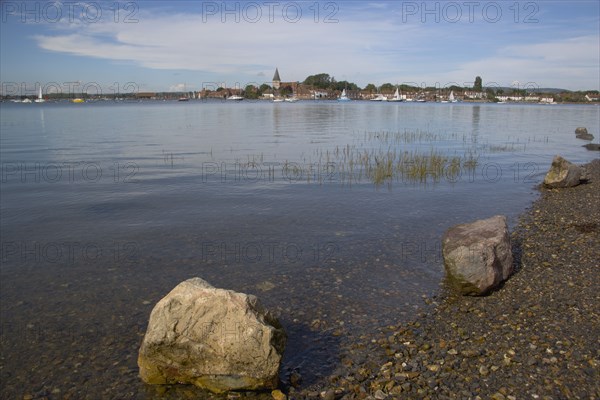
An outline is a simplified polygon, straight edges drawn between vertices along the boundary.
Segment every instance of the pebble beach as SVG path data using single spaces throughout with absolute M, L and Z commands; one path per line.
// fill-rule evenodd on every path
M 546 189 L 540 185 L 541 196 L 521 218 L 511 238 L 517 271 L 500 289 L 484 297 L 459 297 L 446 288 L 438 297 L 423 299 L 432 306 L 411 322 L 384 328 L 341 357 L 339 370 L 329 380 L 329 387 L 316 387 L 298 392 L 289 387 L 289 398 L 364 399 L 406 398 L 433 399 L 600 399 L 600 196 L 600 159 L 586 165 L 589 180 L 585 184 L 565 189 Z

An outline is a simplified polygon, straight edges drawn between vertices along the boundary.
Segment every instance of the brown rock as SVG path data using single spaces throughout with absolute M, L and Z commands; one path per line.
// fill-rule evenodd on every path
M 544 179 L 544 185 L 550 188 L 560 188 L 571 187 L 579 185 L 584 174 L 584 172 L 582 168 L 571 163 L 565 159 L 558 155 L 553 158 L 551 167 Z
M 199 278 L 193 278 L 179 284 L 169 294 L 159 301 L 152 311 L 147 331 L 139 352 L 138 363 L 142 380 L 151 384 L 173 384 L 177 383 L 192 384 L 218 393 L 233 390 L 275 389 L 277 385 L 279 368 L 286 341 L 286 336 L 279 322 L 265 310 L 255 296 L 216 288 Z
M 456 226 L 448 230 L 443 237 L 442 250 L 447 276 L 451 284 L 463 295 L 483 295 L 487 293 L 509 277 L 513 270 L 513 259 L 509 233 L 505 216 L 495 216 L 490 218 Z

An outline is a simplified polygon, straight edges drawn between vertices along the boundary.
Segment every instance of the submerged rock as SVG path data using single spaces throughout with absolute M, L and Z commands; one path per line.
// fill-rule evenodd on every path
M 579 127 L 575 129 L 576 138 L 586 140 L 590 140 L 590 141 L 594 139 L 594 137 L 592 134 L 588 133 L 587 128 L 583 127 Z
M 273 389 L 277 387 L 280 364 L 286 341 L 286 334 L 276 318 L 266 311 L 255 296 L 222 289 L 215 288 L 200 278 L 193 278 L 180 283 L 166 296 L 157 303 L 151 313 L 148 328 L 139 352 L 138 363 L 142 380 L 150 384 L 191 384 L 219 393 L 231 390 L 250 390 Z
M 558 155 L 553 158 L 551 166 L 544 179 L 544 185 L 551 188 L 560 188 L 571 187 L 579 185 L 582 179 L 584 179 L 584 170 L 580 167 L 570 162 Z
M 583 146 L 584 147 L 588 150 L 595 151 L 600 151 L 600 144 L 592 143 L 590 143 Z
M 506 218 L 502 216 L 495 216 L 490 218 L 452 227 L 445 233 L 442 243 L 442 250 L 445 267 L 449 281 L 458 292 L 464 295 L 484 295 L 495 288 L 510 276 L 513 270 L 513 258 Z

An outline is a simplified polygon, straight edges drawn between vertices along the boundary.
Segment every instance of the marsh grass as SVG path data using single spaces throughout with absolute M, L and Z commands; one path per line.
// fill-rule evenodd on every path
M 432 147 L 425 151 L 418 149 L 410 149 L 404 150 L 395 146 L 364 148 L 353 145 L 347 145 L 331 151 L 318 151 L 307 165 L 311 166 L 303 171 L 296 170 L 292 172 L 303 175 L 309 180 L 322 184 L 330 180 L 334 179 L 345 185 L 351 185 L 361 182 L 366 179 L 378 186 L 385 184 L 390 185 L 397 182 L 420 184 L 437 183 L 444 179 L 455 183 L 463 173 L 471 173 L 478 165 L 479 155 L 474 151 L 464 151 L 461 155 L 455 154 L 451 155 Z
M 404 131 L 354 132 L 353 142 L 327 149 L 317 148 L 308 154 L 302 154 L 298 162 L 286 161 L 282 163 L 283 178 L 292 182 L 305 182 L 319 184 L 334 182 L 349 186 L 367 181 L 379 186 L 384 185 L 391 186 L 397 182 L 420 185 L 434 184 L 444 181 L 455 183 L 464 178 L 474 176 L 480 162 L 480 157 L 490 153 L 524 151 L 531 140 L 511 141 L 499 144 L 480 143 L 478 136 L 458 133 L 438 134 L 420 130 L 412 131 Z M 265 159 L 264 154 L 246 158 L 245 165 L 252 167 L 264 163 Z M 548 140 L 534 137 L 532 141 L 546 141 Z

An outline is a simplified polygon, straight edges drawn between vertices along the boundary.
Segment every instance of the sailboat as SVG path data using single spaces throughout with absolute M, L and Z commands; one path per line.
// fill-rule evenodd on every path
M 397 87 L 396 90 L 392 98 L 388 99 L 388 101 L 393 102 L 402 102 L 403 100 L 401 96 L 400 95 L 399 90 Z
M 452 103 L 455 103 L 459 100 L 456 100 L 454 94 L 452 90 L 448 98 L 448 101 Z
M 338 99 L 338 101 L 351 101 L 351 99 L 346 95 L 346 91 L 344 88 L 341 95 Z
M 38 98 L 34 100 L 37 103 L 41 103 L 45 102 L 45 99 L 43 99 L 42 94 L 42 88 L 40 85 L 39 89 Z

